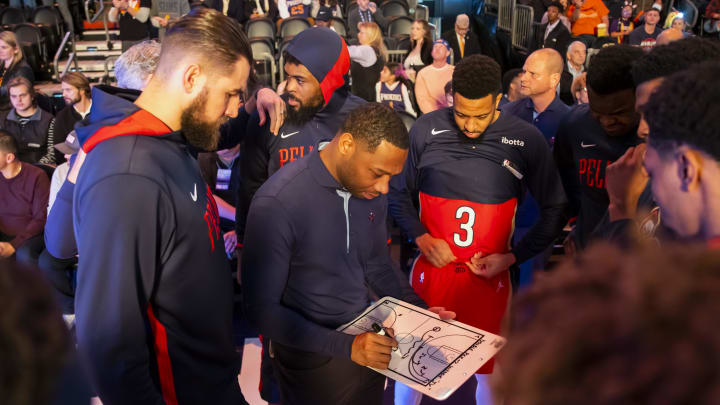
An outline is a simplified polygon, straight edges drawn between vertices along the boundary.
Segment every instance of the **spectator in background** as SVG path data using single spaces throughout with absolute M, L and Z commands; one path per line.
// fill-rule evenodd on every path
M 405 111 L 414 117 L 418 117 L 413 107 L 413 103 L 409 96 L 408 86 L 411 86 L 402 65 L 396 62 L 388 62 L 381 71 L 380 76 L 380 81 L 375 85 L 376 97 L 376 102 L 385 104 L 395 111 Z
M 368 0 L 357 0 L 358 7 L 351 11 L 347 16 L 348 22 L 348 35 L 352 38 L 356 38 L 359 31 L 359 24 L 363 22 L 375 22 L 384 32 L 388 22 L 384 16 L 382 10 L 379 9 L 375 3 Z
M 586 79 L 587 73 L 584 72 L 574 80 L 571 87 L 571 91 L 575 104 L 587 104 L 589 101 L 588 97 L 588 93 L 586 85 Z
M 466 56 L 481 53 L 481 47 L 477 35 L 470 30 L 470 18 L 465 14 L 459 14 L 456 18 L 454 30 L 445 32 L 442 36 L 450 45 L 450 46 L 453 51 L 453 63 L 456 64 Z
M 454 104 L 454 98 L 452 88 L 452 81 L 448 81 L 444 87 L 445 96 L 446 100 L 446 103 L 448 107 L 452 107 Z
M 150 16 L 151 0 L 113 0 L 113 5 L 108 14 L 108 21 L 118 23 L 123 52 L 130 48 L 132 45 L 149 38 L 149 28 L 147 22 Z
M 369 102 L 374 101 L 376 97 L 374 90 L 374 86 L 380 78 L 380 73 L 384 66 L 388 58 L 387 51 L 383 41 L 382 32 L 377 24 L 373 22 L 364 22 L 359 24 L 358 40 L 361 45 L 349 46 L 348 49 L 351 60 L 352 93 Z
M 514 301 L 507 344 L 498 360 L 502 368 L 502 377 L 494 381 L 494 394 L 511 404 L 578 404 L 591 405 L 622 404 L 679 404 L 712 405 L 718 402 L 717 360 L 720 356 L 720 332 L 717 321 L 720 305 L 720 258 L 717 253 L 698 247 L 679 246 L 671 249 L 645 249 L 628 252 L 606 246 L 600 246 L 591 250 L 577 261 L 566 261 L 549 277 L 538 282 Z
M 635 87 L 630 70 L 633 63 L 642 57 L 643 51 L 639 48 L 626 45 L 605 47 L 595 56 L 587 74 L 587 85 L 590 104 L 573 107 L 558 129 L 553 151 L 570 204 L 568 219 L 577 216 L 576 225 L 566 241 L 566 252 L 570 253 L 586 247 L 592 233 L 605 214 L 609 203 L 605 182 L 606 166 L 620 157 L 629 149 L 642 141 L 636 134 L 640 117 L 635 110 Z
M 24 77 L 34 86 L 34 74 L 32 69 L 24 59 L 22 49 L 14 33 L 8 30 L 0 32 L 0 111 L 11 108 L 7 85 L 14 77 Z
M 573 0 L 572 5 L 567 9 L 567 14 L 572 23 L 572 34 L 584 43 L 588 48 L 595 39 L 597 25 L 603 23 L 607 28 L 609 25 L 608 15 L 609 11 L 601 0 Z
M 705 16 L 706 20 L 703 26 L 705 32 L 718 35 L 720 32 L 720 0 L 711 0 L 707 6 L 705 12 Z
M 32 163 L 55 164 L 54 135 L 54 117 L 49 113 L 37 107 L 37 95 L 32 85 L 26 78 L 20 76 L 12 79 L 7 84 L 11 102 L 13 108 L 0 114 L 0 128 L 6 131 L 16 139 L 19 145 L 19 150 L 16 154 L 17 160 Z
M 433 46 L 430 27 L 427 21 L 421 20 L 415 20 L 412 25 L 409 41 L 404 42 L 401 48 L 409 51 L 404 62 L 404 67 L 410 79 L 414 81 L 417 72 L 425 66 L 433 63 L 432 52 Z
M 566 57 L 567 61 L 566 61 L 561 79 L 559 91 L 560 98 L 568 105 L 574 104 L 573 96 L 571 90 L 572 83 L 585 71 L 585 64 L 587 52 L 586 45 L 581 41 L 574 41 L 569 45 Z
M 660 20 L 660 12 L 655 8 L 650 8 L 644 12 L 644 23 L 642 26 L 638 27 L 631 32 L 628 37 L 628 44 L 635 46 L 640 46 L 643 50 L 648 51 L 655 46 L 657 38 L 663 30 L 658 24 Z
M 214 9 L 231 18 L 238 22 L 240 24 L 244 24 L 249 18 L 247 11 L 246 3 L 253 0 L 207 0 L 205 4 L 210 8 Z
M 342 12 L 337 0 L 313 0 L 312 5 L 311 16 L 317 20 L 318 15 L 323 14 L 327 15 L 331 17 L 343 18 Z
M 327 9 L 320 9 L 314 17 L 314 27 L 325 27 L 335 31 L 335 29 L 330 22 L 332 16 L 332 12 Z
M 117 84 L 117 87 L 123 89 L 130 89 L 138 91 L 142 90 L 151 78 L 156 68 L 161 48 L 160 43 L 152 40 L 148 40 L 139 43 L 133 46 L 122 54 L 116 61 L 114 66 Z
M 278 18 L 279 12 L 277 6 L 277 2 L 274 0 L 246 0 L 246 11 L 249 10 L 249 19 L 267 18 L 274 21 Z
M 687 36 L 686 33 L 675 28 L 669 28 L 662 31 L 658 37 L 656 42 L 656 46 L 665 45 L 672 42 L 685 38 Z
M 567 0 L 560 0 L 557 2 L 561 5 L 559 19 L 567 29 L 569 33 L 572 28 L 571 22 L 565 14 L 565 10 L 567 9 Z M 540 22 L 542 24 L 547 24 L 549 19 L 548 13 L 549 12 L 545 11 Z M 549 9 L 549 4 L 548 7 Z
M 633 15 L 634 10 L 637 6 L 636 4 L 626 1 L 622 9 L 620 18 L 614 19 L 611 21 L 610 30 L 610 36 L 616 38 L 617 38 L 619 44 L 623 44 L 628 42 L 628 35 L 634 30 Z
M 5 131 L 0 131 L 0 258 L 8 258 L 15 255 L 18 262 L 33 266 L 37 264 L 37 260 L 44 247 L 42 231 L 45 224 L 49 190 L 49 179 L 43 170 L 18 159 L 19 149 L 18 143 L 14 137 Z
M 502 80 L 502 87 L 503 95 L 499 103 L 498 108 L 502 107 L 506 104 L 520 99 L 523 97 L 520 91 L 520 82 L 523 71 L 522 69 L 512 69 L 504 73 Z
M 53 135 L 54 144 L 61 144 L 69 133 L 74 130 L 74 125 L 79 121 L 83 120 L 90 112 L 92 104 L 90 82 L 81 72 L 67 72 L 62 76 L 61 81 L 62 94 L 66 105 L 63 109 L 58 112 L 55 119 L 55 125 Z M 64 154 L 57 152 L 55 155 L 55 161 L 59 163 L 64 161 Z
M 158 0 L 152 3 L 153 7 L 152 9 L 153 15 L 150 19 L 151 24 L 155 27 L 160 29 L 159 38 L 162 39 L 166 28 L 167 28 L 168 24 L 178 19 L 186 14 L 190 11 L 190 3 L 186 0 Z
M 287 18 L 294 17 L 309 18 L 312 10 L 311 3 L 312 0 L 277 0 L 277 2 L 280 20 L 278 22 L 278 27 L 280 27 L 282 20 Z
M 418 72 L 415 88 L 415 95 L 419 108 L 423 114 L 425 114 L 447 106 L 444 89 L 445 83 L 452 80 L 452 75 L 455 67 L 446 62 L 450 54 L 450 47 L 446 40 L 439 39 L 433 42 L 432 55 L 433 61 L 432 65 L 427 66 Z
M 536 49 L 549 48 L 553 49 L 560 53 L 560 55 L 565 55 L 571 39 L 570 33 L 563 23 L 561 23 L 560 17 L 564 10 L 562 6 L 559 2 L 553 2 L 547 8 L 548 21 L 540 26 L 540 31 L 544 33 L 542 38 L 537 38 L 535 46 Z

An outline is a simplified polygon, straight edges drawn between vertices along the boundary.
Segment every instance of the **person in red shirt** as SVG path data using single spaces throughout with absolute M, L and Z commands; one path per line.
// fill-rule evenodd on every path
M 27 163 L 21 162 L 17 157 L 19 147 L 16 139 L 4 131 L 0 131 L 0 258 L 8 258 L 15 255 L 17 261 L 29 265 L 35 265 L 40 254 L 44 247 L 42 232 L 45 224 L 47 207 L 49 195 L 49 180 L 46 174 L 39 168 Z

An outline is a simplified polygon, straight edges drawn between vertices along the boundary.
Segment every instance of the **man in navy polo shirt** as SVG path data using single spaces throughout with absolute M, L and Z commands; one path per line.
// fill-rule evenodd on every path
M 335 138 L 319 152 L 315 151 L 278 171 L 256 193 L 250 209 L 246 231 L 242 281 L 247 316 L 271 342 L 270 349 L 284 404 L 382 404 L 385 377 L 363 366 L 385 369 L 389 365 L 391 349 L 398 344 L 390 337 L 369 333 L 353 336 L 336 331 L 337 327 L 352 320 L 369 305 L 371 290 L 379 296 L 393 296 L 419 306 L 428 307 L 397 274 L 392 268 L 387 245 L 386 217 L 388 204 L 385 195 L 388 191 L 390 178 L 401 172 L 408 153 L 409 139 L 403 123 L 393 111 L 381 104 L 369 103 L 351 112 Z M 448 319 L 455 315 L 443 312 L 442 316 Z
M 532 53 L 527 59 L 523 67 L 523 72 L 520 76 L 520 92 L 524 98 L 508 104 L 502 107 L 503 111 L 516 116 L 532 124 L 541 131 L 551 147 L 560 122 L 571 109 L 561 101 L 556 92 L 563 70 L 563 60 L 561 55 L 553 49 L 542 49 Z
M 559 84 L 563 70 L 563 58 L 555 49 L 547 48 L 533 52 L 527 59 L 520 77 L 520 92 L 524 98 L 502 106 L 502 111 L 513 115 L 535 126 L 543 135 L 551 147 L 561 120 L 566 116 L 571 109 L 559 99 L 556 89 Z M 528 194 L 518 209 L 516 216 L 516 230 L 514 236 L 516 242 L 525 235 L 535 223 L 539 216 L 539 208 L 537 202 Z M 527 261 L 521 265 L 520 283 L 523 284 L 534 269 L 543 269 L 551 252 L 552 247 L 531 261 Z

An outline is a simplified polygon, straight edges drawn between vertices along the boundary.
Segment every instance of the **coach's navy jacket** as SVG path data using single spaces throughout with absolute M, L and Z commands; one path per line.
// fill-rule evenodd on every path
M 370 287 L 379 297 L 392 296 L 422 307 L 427 306 L 393 270 L 387 245 L 387 198 L 383 195 L 370 200 L 353 197 L 332 177 L 318 154 L 316 150 L 308 156 L 281 169 L 258 190 L 252 202 L 246 231 L 242 277 L 246 315 L 259 329 L 262 334 L 282 344 L 306 351 L 350 359 L 353 337 L 334 330 L 359 315 L 370 303 Z
M 160 120 L 128 101 L 106 95 L 90 115 L 90 125 L 77 130 L 80 141 L 88 155 L 78 178 L 73 199 L 74 227 L 80 253 L 75 307 L 78 347 L 90 372 L 93 384 L 104 404 L 243 404 L 237 380 L 239 369 L 232 337 L 232 285 L 216 205 L 182 132 L 173 132 Z

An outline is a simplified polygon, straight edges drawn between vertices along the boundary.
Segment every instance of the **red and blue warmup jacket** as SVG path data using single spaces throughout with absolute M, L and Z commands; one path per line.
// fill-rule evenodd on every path
M 408 236 L 413 239 L 428 232 L 434 237 L 445 239 L 459 261 L 466 261 L 479 251 L 486 254 L 513 251 L 519 264 L 546 249 L 560 233 L 565 222 L 564 211 L 567 202 L 557 170 L 547 143 L 542 134 L 533 126 L 505 112 L 477 139 L 469 139 L 456 127 L 452 108 L 446 108 L 421 116 L 410 131 L 411 144 L 408 158 L 402 174 L 392 179 L 390 194 L 390 212 L 394 219 Z M 513 219 L 517 205 L 527 188 L 540 205 L 540 220 L 511 251 L 510 242 L 514 226 Z M 419 196 L 422 218 L 413 204 L 413 196 Z
M 107 95 L 91 112 L 89 125 L 76 130 L 87 156 L 76 183 L 73 199 L 74 230 L 80 254 L 75 303 L 78 348 L 87 367 L 94 387 L 104 404 L 243 404 L 237 378 L 240 369 L 232 334 L 233 289 L 215 202 L 202 176 L 194 153 L 181 132 L 173 132 L 156 117 L 126 100 Z
M 591 235 L 607 211 L 609 200 L 605 186 L 605 171 L 607 166 L 622 156 L 629 147 L 635 146 L 641 142 L 636 133 L 636 127 L 626 136 L 608 136 L 597 120 L 593 117 L 588 104 L 574 106 L 560 124 L 556 137 L 553 152 L 570 204 L 569 209 L 569 217 L 577 217 L 576 226 L 573 234 L 577 247 L 584 248 L 587 244 Z

